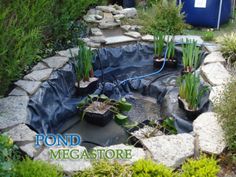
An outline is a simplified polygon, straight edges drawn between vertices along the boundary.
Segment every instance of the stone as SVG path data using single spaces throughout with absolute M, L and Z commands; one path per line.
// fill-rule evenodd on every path
M 191 134 L 183 133 L 185 134 L 171 135 L 164 135 L 142 140 L 143 145 L 151 152 L 154 161 L 158 162 L 156 163 L 161 163 L 169 167 L 177 168 L 178 167 L 189 157 L 193 156 L 194 154 L 194 138 Z
M 116 14 L 118 15 L 114 15 L 114 19 L 119 20 L 125 18 L 125 15 L 123 14 Z
M 134 8 L 126 8 L 122 10 L 121 9 L 120 13 L 123 14 L 128 18 L 132 18 L 136 17 L 137 13 L 137 10 Z
M 46 69 L 30 72 L 32 73 L 28 74 L 25 76 L 24 77 L 25 80 L 39 81 L 43 81 L 47 80 L 50 76 L 53 70 L 54 69 L 48 68 L 50 69 Z
M 95 19 L 98 20 L 102 20 L 103 18 L 103 16 L 99 15 L 95 15 Z
M 50 151 L 50 149 L 48 148 L 47 148 L 43 150 L 38 156 L 33 159 L 36 160 L 41 160 L 49 162 L 49 163 L 61 166 L 64 172 L 69 173 L 77 172 L 78 171 L 82 171 L 86 169 L 91 167 L 92 166 L 90 161 L 86 160 L 73 160 L 67 159 L 63 160 L 57 159 L 58 160 L 50 159 L 49 155 Z M 78 146 L 72 149 L 74 149 L 81 151 L 79 152 L 86 150 L 86 148 L 81 146 Z M 53 150 L 57 150 L 62 149 L 64 148 L 59 148 L 53 147 L 55 148 L 50 148 Z M 66 149 L 68 149 L 67 147 Z
M 103 16 L 103 12 L 100 10 L 93 8 L 92 8 L 87 11 L 87 15 L 98 15 Z
M 113 7 L 114 8 L 117 10 L 123 10 L 123 7 L 116 4 L 114 4 Z
M 0 99 L 0 130 L 15 126 L 16 125 L 23 123 L 26 123 L 27 121 L 28 114 L 27 113 L 27 109 L 29 98 L 28 96 L 11 96 L 7 97 Z
M 101 21 L 96 18 L 97 15 L 85 15 L 83 18 L 85 22 L 90 23 L 98 23 Z
M 205 65 L 201 67 L 201 74 L 203 78 L 207 81 L 213 86 L 217 86 L 225 84 L 230 80 L 231 76 L 224 66 L 221 63 L 217 62 L 218 63 L 213 63 Z
M 99 149 L 103 150 L 110 149 L 116 150 L 114 149 L 125 150 L 131 149 L 129 150 L 131 150 L 131 154 L 132 158 L 130 159 L 114 159 L 117 161 L 122 164 L 132 164 L 137 161 L 141 159 L 145 159 L 146 155 L 143 149 L 141 148 L 137 148 L 133 146 L 121 144 L 117 144 L 119 145 L 114 145 L 107 147 L 96 147 L 93 149 Z M 114 162 L 114 160 L 111 160 L 111 162 Z
M 131 27 L 131 25 L 123 25 L 122 24 L 121 29 L 123 29 L 123 30 L 128 32 Z
M 129 42 L 137 41 L 137 39 L 132 38 L 128 36 L 122 35 L 118 36 L 116 36 L 108 37 L 106 39 L 106 44 L 110 45 L 111 44 L 115 44 Z
M 193 128 L 194 132 L 198 137 L 198 141 L 201 152 L 202 151 L 208 153 L 220 155 L 226 147 L 226 143 L 224 137 L 224 132 L 222 128 L 217 119 L 217 117 L 216 113 L 210 112 L 209 112 L 201 114 L 197 119 L 194 120 L 193 124 Z
M 221 86 L 215 86 L 211 88 L 211 91 L 209 96 L 209 100 L 213 103 L 219 99 L 224 90 L 225 86 L 223 85 L 219 85 Z
M 214 63 L 219 62 L 223 64 L 227 62 L 226 61 L 222 55 L 222 53 L 220 52 L 213 52 L 211 53 L 205 57 L 204 62 L 204 64 Z
M 201 37 L 196 35 L 178 35 L 174 36 L 174 41 L 177 43 L 184 43 L 182 42 L 186 43 L 187 39 L 189 40 L 196 41 L 198 45 L 202 45 L 204 41 L 203 41 Z
M 96 43 L 91 41 L 87 41 L 89 42 L 86 42 L 87 46 L 93 48 L 97 48 L 101 47 L 101 43 Z
M 146 42 L 153 42 L 154 40 L 154 36 L 152 35 L 144 35 L 146 36 L 142 36 L 142 40 Z
M 39 62 L 38 64 L 37 62 L 37 66 L 36 64 L 32 69 L 32 71 L 39 70 L 46 69 L 49 67 L 47 65 L 41 62 Z
M 141 140 L 153 137 L 160 136 L 164 135 L 164 133 L 156 128 L 155 127 L 147 126 L 142 127 L 144 128 L 138 129 L 138 130 L 131 133 L 133 137 L 137 138 L 137 139 Z
M 98 28 L 91 28 L 91 34 L 94 36 L 102 36 L 103 35 L 102 31 Z
M 17 87 L 11 91 L 9 95 L 10 96 L 27 96 L 28 95 L 26 91 L 25 91 L 19 87 Z
M 215 43 L 211 43 L 205 42 L 203 44 L 205 47 L 209 52 L 213 52 L 220 51 L 220 45 Z
M 31 142 L 33 143 L 29 143 L 24 145 L 19 146 L 20 150 L 27 154 L 29 157 L 33 158 L 39 153 L 40 147 L 39 149 L 35 148 L 35 142 Z
M 37 81 L 20 80 L 19 80 L 13 84 L 15 84 L 15 85 L 21 88 L 25 91 L 30 95 L 32 95 L 37 91 L 41 84 L 41 82 Z
M 143 26 L 136 25 L 132 25 L 130 29 L 130 31 L 137 31 L 137 32 L 141 30 L 143 27 Z
M 61 68 L 62 67 L 69 61 L 69 58 L 60 56 L 56 56 L 48 58 L 47 58 L 42 61 L 47 64 L 50 68 L 57 69 Z
M 77 47 L 73 48 L 72 48 L 65 50 L 57 52 L 57 54 L 63 57 L 72 58 L 76 56 L 78 56 L 79 48 Z
M 112 13 L 113 11 L 117 11 L 116 10 L 114 7 L 110 6 L 97 6 L 96 9 L 99 10 L 100 10 L 107 13 Z
M 36 135 L 36 132 L 32 131 L 27 125 L 23 124 L 20 124 L 6 132 L 3 133 L 11 137 L 14 142 L 22 142 L 29 141 L 33 142 Z
M 108 29 L 113 28 L 119 26 L 119 23 L 113 22 L 109 21 L 111 22 L 103 21 L 100 23 L 99 24 L 99 28 L 102 29 Z
M 136 38 L 138 38 L 136 39 L 141 38 L 141 34 L 138 32 L 132 31 L 130 31 L 123 34 L 131 37 Z
M 100 43 L 105 43 L 106 41 L 104 36 L 91 36 L 90 39 L 91 42 Z

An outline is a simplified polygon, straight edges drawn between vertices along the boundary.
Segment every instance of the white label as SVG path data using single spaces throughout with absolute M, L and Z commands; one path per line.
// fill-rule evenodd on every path
M 195 0 L 195 2 L 194 7 L 197 8 L 206 8 L 207 0 Z

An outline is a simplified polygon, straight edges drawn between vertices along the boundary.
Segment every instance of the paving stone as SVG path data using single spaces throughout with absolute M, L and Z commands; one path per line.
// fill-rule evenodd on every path
M 41 82 L 37 81 L 20 80 L 19 80 L 13 84 L 15 84 L 15 85 L 21 88 L 26 91 L 29 95 L 32 95 L 37 91 L 41 84 Z
M 120 13 L 123 14 L 128 18 L 132 18 L 136 17 L 137 13 L 137 10 L 134 8 L 126 8 L 122 10 L 121 9 Z
M 188 40 L 186 39 L 191 40 L 192 40 L 196 41 L 198 45 L 202 45 L 204 41 L 203 41 L 201 37 L 196 35 L 178 35 L 174 36 L 174 41 L 178 43 L 186 42 Z
M 154 40 L 154 36 L 152 35 L 144 35 L 146 36 L 142 36 L 142 40 L 146 42 L 153 42 Z
M 157 163 L 161 163 L 169 167 L 173 167 L 174 168 L 178 167 L 189 157 L 193 156 L 194 152 L 194 137 L 189 134 L 185 133 L 183 134 L 173 135 L 169 135 L 159 136 L 147 139 L 144 139 L 142 142 L 147 149 L 151 152 L 153 158 Z
M 87 46 L 93 48 L 97 48 L 101 47 L 101 44 L 100 43 L 96 43 L 91 41 L 87 41 L 89 42 L 86 42 Z
M 32 73 L 28 74 L 25 76 L 24 77 L 25 80 L 39 81 L 43 81 L 47 80 L 50 76 L 53 70 L 54 69 L 49 68 L 49 69 L 40 70 L 31 72 Z
M 47 64 L 50 68 L 57 69 L 61 68 L 62 67 L 69 61 L 69 58 L 60 56 L 56 56 L 48 58 L 47 58 L 42 61 Z
M 47 65 L 41 62 L 39 62 L 38 64 L 37 62 L 37 66 L 36 64 L 32 69 L 32 71 L 39 70 L 46 69 L 49 67 Z
M 35 142 L 31 142 L 33 143 L 29 143 L 24 145 L 19 146 L 20 150 L 27 154 L 29 157 L 33 158 L 39 153 L 40 149 L 39 147 L 39 149 L 35 148 Z
M 100 43 L 105 43 L 106 41 L 104 36 L 91 36 L 90 39 L 91 42 Z
M 208 81 L 212 86 L 216 86 L 225 84 L 229 81 L 231 77 L 229 73 L 221 63 L 217 62 L 218 63 L 213 63 L 205 65 L 201 67 L 201 74 L 206 81 Z
M 123 25 L 122 24 L 121 29 L 123 29 L 123 30 L 128 32 L 131 27 L 131 25 Z
M 213 52 L 220 51 L 220 45 L 215 43 L 211 43 L 205 42 L 203 44 L 205 47 L 209 52 Z
M 65 50 L 57 52 L 57 54 L 64 57 L 71 58 L 77 56 L 78 56 L 79 48 L 77 47 L 73 48 L 72 48 Z
M 114 11 L 116 11 L 116 9 L 114 7 L 110 6 L 97 6 L 96 9 L 99 10 L 103 11 L 104 12 L 110 13 Z
M 10 93 L 9 96 L 27 96 L 28 95 L 26 91 L 25 91 L 19 87 L 14 88 Z
M 216 154 L 218 155 L 221 154 L 226 147 L 226 143 L 224 137 L 224 132 L 222 128 L 217 119 L 217 115 L 215 113 L 211 112 L 207 112 L 200 115 L 193 123 L 193 128 L 194 132 L 198 137 L 200 150 L 207 153 Z
M 221 86 L 215 86 L 211 88 L 211 91 L 209 96 L 209 100 L 213 103 L 219 99 L 223 92 L 225 87 L 224 85 L 219 85 Z
M 211 53 L 205 57 L 204 62 L 204 64 L 214 63 L 219 62 L 223 64 L 227 62 L 226 61 L 222 55 L 222 53 L 220 52 L 213 52 Z
M 27 121 L 28 114 L 27 113 L 27 109 L 29 98 L 28 96 L 10 96 L 8 97 L 7 97 L 0 99 L 0 130 L 5 129 L 22 123 L 26 123 Z
M 129 42 L 137 41 L 137 39 L 132 38 L 128 36 L 122 35 L 121 36 L 117 36 L 107 37 L 106 40 L 106 44 L 109 44 L 107 45 L 111 44 L 115 44 Z
M 102 36 L 103 35 L 102 31 L 98 28 L 91 28 L 91 32 L 93 36 Z
M 90 23 L 100 23 L 101 20 L 99 20 L 95 17 L 98 15 L 85 15 L 83 18 L 85 22 Z
M 102 29 L 108 29 L 113 28 L 119 26 L 119 23 L 115 22 L 111 22 L 103 21 L 100 23 L 99 24 L 99 28 Z
M 141 38 L 141 34 L 138 32 L 132 31 L 130 31 L 123 34 L 134 38 Z

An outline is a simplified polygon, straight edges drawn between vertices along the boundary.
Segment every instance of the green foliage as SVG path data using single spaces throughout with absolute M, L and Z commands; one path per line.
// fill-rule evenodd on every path
M 199 160 L 195 160 L 191 159 L 184 163 L 182 167 L 182 174 L 179 176 L 184 177 L 217 177 L 218 172 L 220 171 L 220 167 L 217 165 L 217 161 L 213 158 L 214 157 L 208 158 L 204 155 L 202 155 Z
M 161 33 L 155 33 L 154 38 L 154 54 L 156 58 L 157 56 L 159 60 L 160 59 L 163 57 L 163 51 L 165 44 L 165 35 L 164 37 L 163 33 L 159 32 Z
M 193 40 L 194 41 L 188 40 L 187 40 L 185 44 L 183 44 L 182 48 L 183 52 L 183 56 L 182 59 L 185 71 L 190 72 L 194 70 L 192 69 L 195 69 L 199 66 L 200 62 L 200 50 L 198 46 L 197 47 L 197 42 Z
M 163 123 L 161 124 L 163 128 L 164 128 L 170 132 L 170 134 L 177 134 L 177 130 L 174 124 L 174 119 L 171 117 L 164 119 Z
M 167 59 L 174 59 L 175 55 L 175 44 L 173 40 L 169 40 L 168 38 L 167 47 Z
M 18 148 L 14 145 L 12 139 L 5 135 L 0 135 L 0 176 L 9 177 L 13 176 L 14 174 L 14 165 L 17 160 L 19 160 L 19 154 L 17 153 Z
M 31 176 L 38 177 L 62 177 L 63 175 L 62 171 L 56 166 L 50 164 L 42 161 L 34 161 L 28 158 L 27 158 L 22 161 L 23 162 L 18 162 L 16 165 L 16 176 L 19 177 L 33 177 Z
M 229 63 L 234 65 L 235 67 L 236 65 L 236 33 L 234 32 L 230 33 L 232 34 L 225 34 L 221 37 L 218 38 L 217 41 L 220 45 L 221 43 L 221 53 L 222 51 L 224 58 L 225 56 L 228 62 Z
M 132 168 L 133 174 L 132 176 L 135 177 L 173 177 L 174 175 L 173 170 L 161 164 L 157 164 L 154 162 L 150 160 L 140 160 L 136 162 L 135 162 Z
M 210 31 L 205 31 L 202 36 L 203 40 L 206 41 L 213 41 L 214 37 L 214 32 L 209 30 Z
M 183 75 L 180 79 L 179 88 L 179 94 L 180 98 L 184 100 L 188 105 L 188 109 L 193 110 L 197 110 L 199 107 L 200 102 L 203 95 L 208 91 L 208 87 L 204 86 L 205 87 L 201 87 L 200 82 L 200 78 L 194 74 L 192 73 L 191 73 Z
M 235 95 L 236 87 L 236 81 L 234 78 L 229 84 L 225 86 L 223 93 L 221 93 L 218 99 L 214 101 L 216 102 L 215 106 L 215 110 L 219 118 L 218 120 L 222 123 L 222 126 L 225 133 L 225 137 L 229 148 L 231 151 L 236 152 L 236 128 L 235 130 L 236 124 L 236 93 Z

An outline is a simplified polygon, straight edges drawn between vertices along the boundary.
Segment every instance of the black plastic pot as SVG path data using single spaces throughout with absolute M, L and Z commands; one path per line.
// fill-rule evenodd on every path
M 165 65 L 166 68 L 177 68 L 177 63 L 178 65 L 177 60 L 173 59 L 175 60 L 166 60 Z M 154 68 L 160 69 L 163 65 L 164 61 L 164 59 L 162 60 L 158 60 L 158 59 L 154 57 L 153 60 L 153 64 Z
M 76 94 L 79 96 L 85 96 L 91 94 L 93 94 L 96 90 L 97 89 L 99 84 L 98 83 L 98 79 L 92 82 L 86 87 L 77 87 Z
M 123 7 L 128 8 L 135 7 L 135 0 L 123 0 Z
M 195 72 L 195 69 L 194 69 L 190 72 L 188 72 L 183 69 L 181 71 L 181 76 L 183 76 L 183 75 Z

